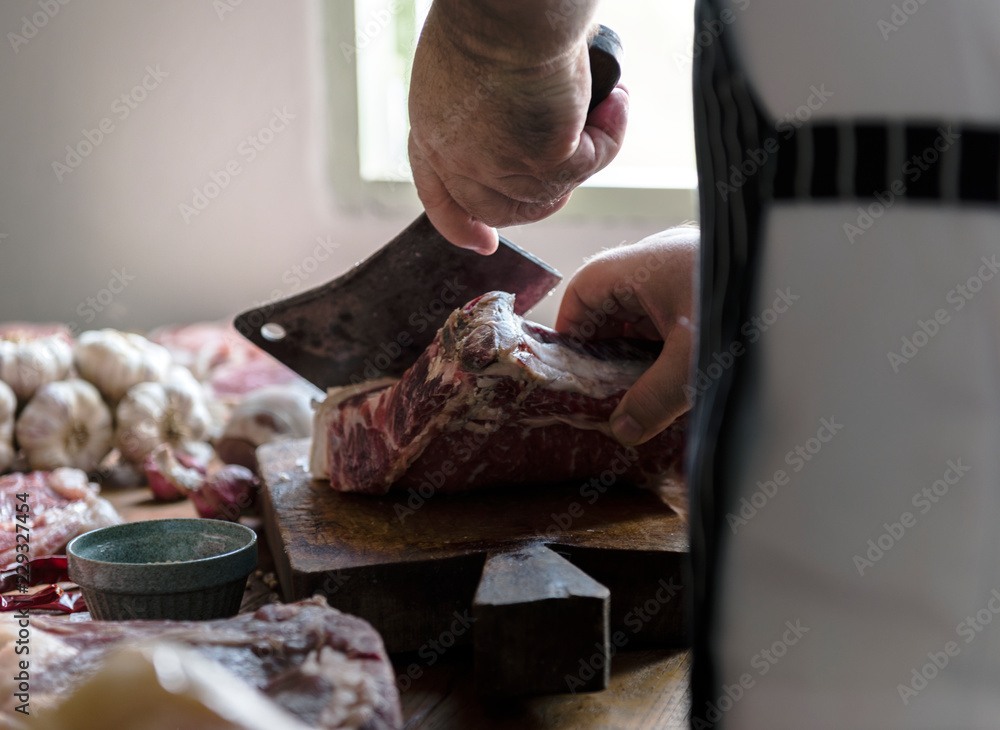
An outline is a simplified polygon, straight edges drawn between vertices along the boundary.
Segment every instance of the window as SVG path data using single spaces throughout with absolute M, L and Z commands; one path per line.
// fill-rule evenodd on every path
M 559 216 L 566 218 L 649 218 L 675 220 L 696 218 L 696 175 L 692 124 L 691 67 L 693 28 L 693 0 L 612 2 L 608 0 L 599 7 L 596 19 L 620 33 L 625 49 L 623 78 L 631 93 L 629 130 L 621 153 L 609 167 L 586 182 Z M 334 129 L 332 171 L 336 191 L 351 205 L 419 209 L 412 186 L 406 152 L 406 104 L 410 66 L 418 34 L 431 4 L 430 0 L 327 0 L 328 69 Z

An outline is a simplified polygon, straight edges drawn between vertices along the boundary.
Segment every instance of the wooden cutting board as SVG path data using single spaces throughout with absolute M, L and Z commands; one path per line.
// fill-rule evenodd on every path
M 390 652 L 417 652 L 409 673 L 419 673 L 455 646 L 473 645 L 478 689 L 489 695 L 601 690 L 607 686 L 610 661 L 617 650 L 686 645 L 684 575 L 688 546 L 686 524 L 652 493 L 624 484 L 593 482 L 450 495 L 405 493 L 377 496 L 340 493 L 308 474 L 309 439 L 268 444 L 257 450 L 262 476 L 262 516 L 285 599 L 294 600 L 321 592 L 335 608 L 366 618 L 380 631 Z

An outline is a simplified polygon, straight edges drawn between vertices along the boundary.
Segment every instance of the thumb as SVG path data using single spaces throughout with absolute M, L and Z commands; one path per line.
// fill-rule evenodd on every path
M 447 199 L 436 205 L 424 205 L 428 218 L 441 235 L 453 244 L 459 247 L 473 250 L 481 254 L 488 255 L 496 251 L 499 244 L 498 232 L 492 227 L 470 216 L 463 208 L 448 195 Z
M 689 333 L 676 332 L 653 364 L 633 385 L 625 394 L 610 418 L 611 428 L 616 439 L 624 445 L 633 446 L 641 444 L 657 435 L 691 407 L 686 390 L 689 366 L 689 358 L 691 337 Z

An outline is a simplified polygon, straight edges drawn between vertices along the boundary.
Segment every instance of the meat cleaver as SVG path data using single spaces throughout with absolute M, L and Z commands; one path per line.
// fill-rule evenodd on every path
M 302 293 L 243 312 L 235 318 L 234 325 L 243 336 L 320 388 L 353 384 L 382 377 L 398 377 L 416 361 L 453 310 L 487 291 L 502 290 L 516 294 L 516 312 L 523 315 L 550 292 L 562 278 L 558 271 L 501 236 L 498 250 L 489 257 L 449 244 L 424 214 L 376 253 L 336 279 Z M 616 33 L 602 25 L 589 41 L 592 78 L 590 110 L 610 94 L 620 78 L 621 42 Z

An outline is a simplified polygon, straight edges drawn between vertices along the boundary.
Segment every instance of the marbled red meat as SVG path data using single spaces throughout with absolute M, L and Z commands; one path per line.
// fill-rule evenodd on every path
M 330 391 L 317 413 L 311 461 L 314 477 L 328 477 L 337 490 L 383 494 L 391 488 L 407 489 L 429 484 L 434 491 L 453 492 L 503 485 L 546 483 L 606 476 L 612 480 L 648 484 L 680 471 L 684 440 L 684 426 L 678 421 L 652 440 L 635 449 L 620 446 L 611 435 L 608 419 L 622 396 L 655 359 L 656 352 L 629 339 L 582 343 L 513 314 L 513 295 L 491 291 L 454 312 L 418 361 L 398 380 L 383 380 Z

